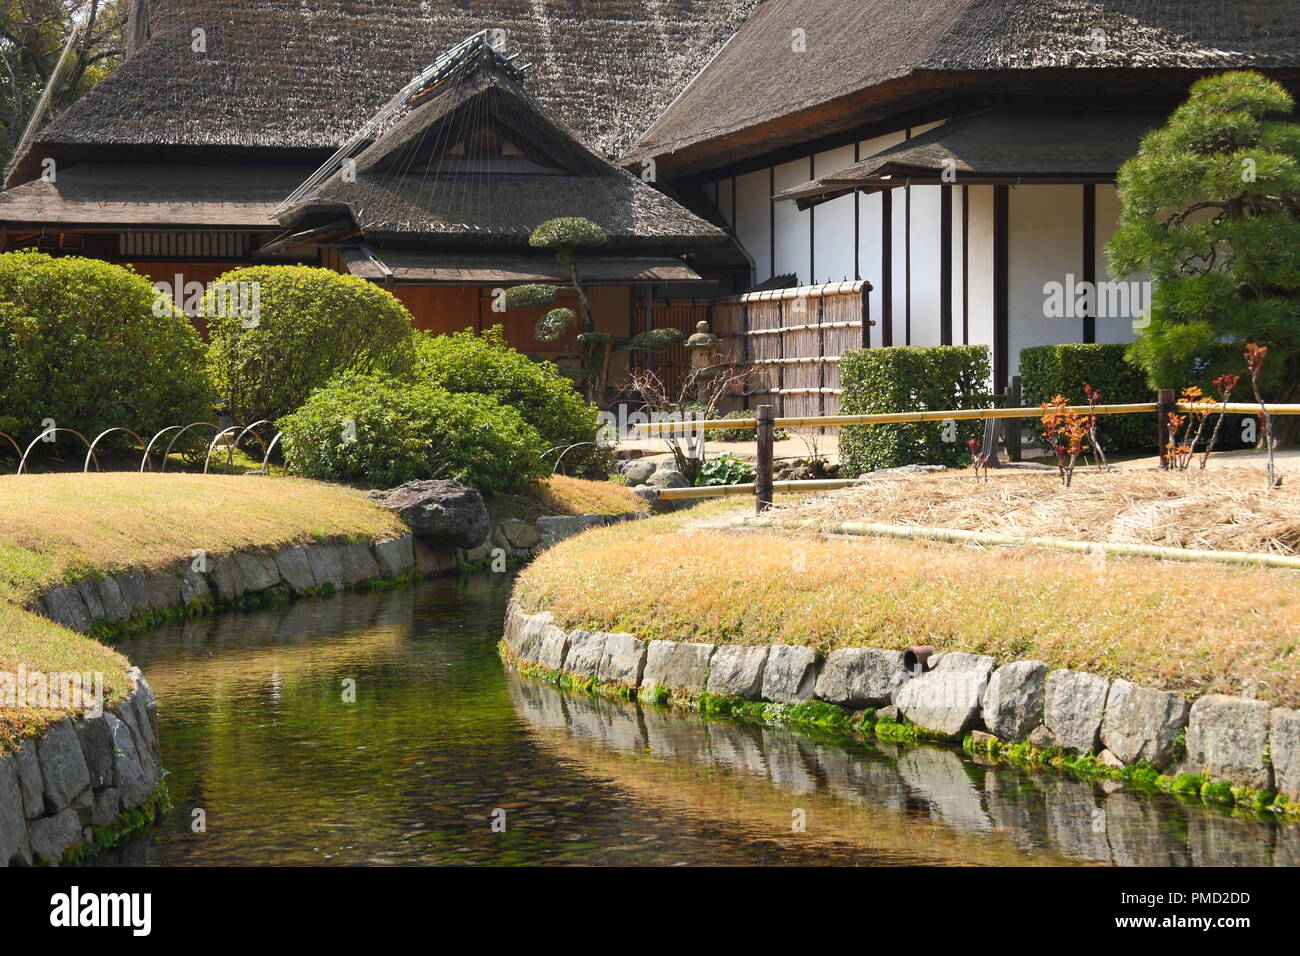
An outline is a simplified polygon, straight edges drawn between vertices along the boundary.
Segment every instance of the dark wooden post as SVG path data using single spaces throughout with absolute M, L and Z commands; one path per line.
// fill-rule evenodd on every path
M 761 513 L 771 507 L 773 496 L 773 442 L 774 438 L 773 407 L 769 404 L 760 404 L 756 410 L 756 420 L 757 458 L 755 484 L 756 513 Z
M 1169 415 L 1175 411 L 1175 389 L 1159 389 L 1157 398 L 1158 434 L 1160 468 L 1167 469 L 1170 465 L 1168 455 L 1168 451 L 1171 440 L 1169 424 Z
M 1008 419 L 1004 421 L 1004 438 L 1008 460 L 1014 462 L 1022 461 L 1022 419 Z M 1006 392 L 1008 407 L 1021 407 L 1022 398 L 1021 379 L 1018 375 L 1012 377 L 1010 386 Z

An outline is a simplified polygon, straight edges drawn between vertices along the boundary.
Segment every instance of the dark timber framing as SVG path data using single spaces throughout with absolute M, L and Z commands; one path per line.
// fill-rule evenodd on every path
M 1096 282 L 1097 278 L 1096 245 L 1096 185 L 1086 183 L 1082 188 L 1083 209 L 1082 222 L 1083 263 L 1082 274 L 1083 280 L 1094 290 L 1088 311 L 1083 318 L 1082 339 L 1083 343 L 1094 343 L 1096 339 L 1096 313 L 1097 305 Z
M 969 258 L 969 187 L 965 185 L 961 186 L 962 201 L 962 323 L 963 335 L 962 344 L 970 345 L 970 328 L 969 299 L 970 281 Z
M 881 219 L 882 227 L 881 260 L 882 310 L 881 325 L 881 345 L 887 347 L 893 345 L 893 247 L 892 202 L 893 190 L 881 191 Z
M 994 326 L 993 373 L 995 391 L 1005 389 L 1007 383 L 1009 336 L 1009 203 L 1010 187 L 1006 185 L 994 185 L 993 235 L 993 322 Z
M 952 305 L 953 283 L 953 220 L 952 185 L 943 185 L 941 189 L 940 206 L 940 345 L 953 345 L 953 310 Z

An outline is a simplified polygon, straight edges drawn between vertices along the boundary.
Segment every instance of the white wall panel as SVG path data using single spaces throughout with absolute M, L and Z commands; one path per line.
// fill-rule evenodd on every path
M 851 194 L 816 206 L 814 217 L 814 259 L 811 270 L 811 282 L 853 280 L 855 276 L 854 207 L 855 197 Z M 852 145 L 820 153 L 814 157 L 814 176 L 819 177 L 833 173 L 854 163 L 854 151 Z
M 773 275 L 770 245 L 769 174 L 767 168 L 740 176 L 736 181 L 737 211 L 736 233 L 741 244 L 754 260 L 756 273 L 755 282 L 762 282 Z
M 1052 281 L 1065 283 L 1070 274 L 1076 283 L 1082 281 L 1082 187 L 1077 185 L 1035 185 L 1010 189 L 1009 207 L 1008 282 L 1009 316 L 1008 376 L 1019 374 L 1019 350 L 1032 346 L 1082 341 L 1082 317 L 1049 318 L 1044 315 L 1044 284 Z
M 811 268 L 810 256 L 811 217 L 808 211 L 800 211 L 794 201 L 782 200 L 774 204 L 775 237 L 774 242 L 774 274 L 797 274 L 800 285 L 810 282 Z M 809 162 L 806 158 L 775 166 L 772 195 L 806 182 L 811 178 Z

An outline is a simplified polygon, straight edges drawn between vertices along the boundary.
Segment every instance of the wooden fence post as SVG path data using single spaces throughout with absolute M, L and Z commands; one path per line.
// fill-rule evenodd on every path
M 761 513 L 771 507 L 773 496 L 773 442 L 774 438 L 773 413 L 773 406 L 769 404 L 760 404 L 756 410 L 756 429 L 757 459 L 755 483 L 756 513 Z
M 1022 419 L 1006 419 L 1004 423 L 1004 439 L 1008 460 L 1012 462 L 1018 462 L 1022 460 Z M 1012 377 L 1010 386 L 1006 394 L 1008 407 L 1021 407 L 1022 398 L 1021 379 L 1018 375 Z
M 1158 443 L 1160 466 L 1164 470 L 1170 467 L 1168 454 L 1171 441 L 1169 422 L 1169 415 L 1175 411 L 1175 389 L 1159 389 L 1157 400 L 1158 432 Z

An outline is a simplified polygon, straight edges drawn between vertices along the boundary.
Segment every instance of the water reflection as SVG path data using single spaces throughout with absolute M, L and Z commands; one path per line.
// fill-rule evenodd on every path
M 185 623 L 127 642 L 121 649 L 144 669 L 159 696 L 163 759 L 176 808 L 163 822 L 99 862 L 148 865 L 466 863 L 511 864 L 1035 864 L 1208 865 L 1300 862 L 1296 831 L 1227 818 L 1170 800 L 1107 792 L 1072 779 L 979 765 L 948 749 L 837 744 L 784 729 L 701 720 L 694 715 L 569 694 L 503 669 L 495 653 L 510 582 L 494 577 L 434 582 L 387 594 L 355 595 Z M 191 824 L 196 807 L 207 813 L 207 832 L 194 833 Z M 492 813 L 506 810 L 506 833 L 491 830 Z M 344 681 L 355 681 L 356 703 L 344 701 Z M 791 829 L 797 811 L 807 823 L 803 833 Z

